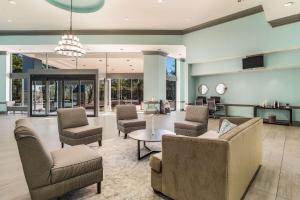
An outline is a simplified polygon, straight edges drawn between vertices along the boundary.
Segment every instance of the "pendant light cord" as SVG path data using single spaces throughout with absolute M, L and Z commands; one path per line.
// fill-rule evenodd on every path
M 71 4 L 70 9 L 71 7 L 70 12 L 71 10 L 70 17 L 70 32 L 72 35 L 72 18 L 73 4 L 73 0 L 71 0 Z

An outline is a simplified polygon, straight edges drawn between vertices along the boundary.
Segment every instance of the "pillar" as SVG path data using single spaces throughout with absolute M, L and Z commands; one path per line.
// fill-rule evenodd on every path
M 166 58 L 167 54 L 163 52 L 157 51 L 145 51 L 143 52 L 144 56 L 144 101 L 155 100 L 166 100 Z
M 10 79 L 10 54 L 9 54 L 6 52 L 1 52 L 0 50 L 0 104 L 0 112 L 6 112 L 6 107 L 5 102 L 10 100 L 10 86 L 11 88 Z

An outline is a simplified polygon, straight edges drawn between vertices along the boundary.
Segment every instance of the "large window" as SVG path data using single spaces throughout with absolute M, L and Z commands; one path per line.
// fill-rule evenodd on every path
M 111 82 L 111 104 L 113 109 L 116 105 L 123 104 L 129 104 L 140 105 L 143 100 L 143 80 L 141 79 L 121 78 L 119 79 L 112 79 Z
M 166 68 L 166 89 L 166 97 L 170 104 L 171 108 L 171 110 L 176 110 L 176 79 L 177 81 L 176 74 L 176 59 L 169 57 L 167 57 Z

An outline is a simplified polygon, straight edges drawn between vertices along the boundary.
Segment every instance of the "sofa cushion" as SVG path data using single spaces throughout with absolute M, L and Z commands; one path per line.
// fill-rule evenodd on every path
M 146 126 L 146 121 L 144 120 L 136 119 L 133 119 L 129 120 L 120 120 L 118 121 L 119 125 L 120 125 L 126 128 L 131 127 L 137 127 Z
M 81 175 L 92 172 L 97 170 L 102 169 L 102 159 L 100 155 L 95 151 L 84 145 L 77 145 L 79 146 L 74 146 L 70 148 L 63 149 L 52 152 L 51 153 L 53 160 L 54 165 L 51 171 L 51 179 L 52 183 L 56 183 Z
M 219 134 L 217 131 L 213 130 L 210 130 L 205 133 L 199 136 L 198 137 L 198 138 L 213 139 L 218 139 L 220 135 Z
M 188 121 L 183 121 L 181 122 L 175 122 L 175 128 L 185 129 L 192 130 L 199 130 L 203 128 L 204 126 L 204 124 L 203 123 Z
M 156 154 L 151 155 L 150 160 L 150 165 L 151 169 L 159 173 L 161 172 L 162 166 L 162 154 L 161 152 Z
M 78 139 L 91 136 L 92 136 L 103 133 L 102 132 L 102 129 L 103 128 L 90 125 L 85 125 L 87 126 L 80 126 L 80 127 L 64 129 L 62 134 L 67 137 L 71 138 Z
M 230 122 L 229 120 L 225 119 L 224 119 L 221 125 L 219 132 L 220 135 L 222 135 L 228 132 L 234 128 L 238 126 L 237 125 Z

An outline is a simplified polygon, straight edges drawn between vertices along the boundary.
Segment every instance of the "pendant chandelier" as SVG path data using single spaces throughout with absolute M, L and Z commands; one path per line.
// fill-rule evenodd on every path
M 66 56 L 75 57 L 79 57 L 85 54 L 86 52 L 83 48 L 82 44 L 80 42 L 78 37 L 73 34 L 72 27 L 72 22 L 73 4 L 73 0 L 71 0 L 70 19 L 70 30 L 68 34 L 64 34 L 59 42 L 57 47 L 55 48 L 55 52 L 58 54 Z

